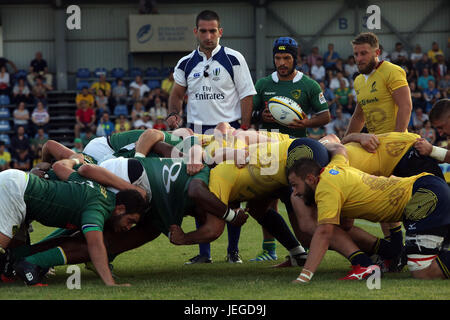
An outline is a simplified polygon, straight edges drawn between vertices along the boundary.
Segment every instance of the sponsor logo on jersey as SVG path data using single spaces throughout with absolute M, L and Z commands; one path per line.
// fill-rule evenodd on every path
M 320 92 L 319 97 L 319 102 L 322 104 L 326 103 L 326 100 L 324 96 L 323 92 Z
M 207 93 L 203 92 L 205 93 L 196 93 L 195 96 L 195 100 L 221 100 L 225 99 L 225 98 L 224 94 L 220 93 Z
M 372 84 L 370 93 L 371 92 L 372 93 L 377 91 L 376 86 L 376 81 L 375 80 Z
M 275 92 L 264 92 L 264 95 L 274 95 L 277 93 Z
M 219 76 L 221 71 L 220 67 L 218 67 L 214 69 L 213 68 L 212 73 L 213 75 L 212 80 L 216 81 L 220 80 L 220 77 Z
M 195 78 L 199 78 L 200 77 L 200 73 L 194 73 L 193 76 Z
M 294 99 L 299 99 L 301 95 L 301 91 L 300 89 L 296 89 L 296 90 L 291 91 L 291 94 Z
M 336 175 L 339 174 L 339 171 L 335 170 L 336 169 L 332 169 L 328 172 L 332 175 Z

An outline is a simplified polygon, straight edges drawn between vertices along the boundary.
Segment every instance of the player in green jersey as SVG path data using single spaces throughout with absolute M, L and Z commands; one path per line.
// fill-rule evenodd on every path
M 3 249 L 7 248 L 13 236 L 13 230 L 23 224 L 35 220 L 45 225 L 55 227 L 81 230 L 85 237 L 91 260 L 96 267 L 106 285 L 115 285 L 108 267 L 102 232 L 104 227 L 105 221 L 111 218 L 116 231 L 125 231 L 138 222 L 144 210 L 145 200 L 136 190 L 126 191 L 115 195 L 96 183 L 83 178 L 73 171 L 68 172 L 64 169 L 59 173 L 64 175 L 66 181 L 52 181 L 41 179 L 34 175 L 17 170 L 8 170 L 1 173 L 0 180 L 2 191 L 0 198 L 1 207 L 5 209 L 1 211 L 0 244 Z M 17 273 L 27 284 L 32 285 L 40 283 L 42 271 L 51 266 L 44 266 L 37 263 L 42 257 L 33 255 L 15 262 L 14 267 Z M 64 251 L 56 248 L 59 252 L 60 263 L 52 265 L 65 264 Z
M 304 74 L 300 71 L 296 70 L 298 47 L 297 43 L 293 38 L 287 37 L 281 37 L 275 40 L 272 51 L 275 70 L 271 75 L 260 79 L 256 82 L 255 86 L 257 94 L 253 96 L 253 110 L 261 114 L 261 124 L 260 128 L 269 131 L 275 130 L 288 135 L 299 138 L 307 136 L 307 128 L 313 128 L 320 127 L 328 123 L 331 118 L 327 102 L 319 85 L 315 80 Z M 305 114 L 313 114 L 311 118 L 306 117 L 302 120 L 296 120 L 288 126 L 281 125 L 274 120 L 268 108 L 268 100 L 275 96 L 283 96 L 291 99 L 298 103 Z M 251 261 L 277 260 L 275 251 L 276 245 L 274 238 L 267 231 L 263 229 L 263 252 Z M 277 201 L 276 200 L 271 204 L 272 210 L 277 211 Z

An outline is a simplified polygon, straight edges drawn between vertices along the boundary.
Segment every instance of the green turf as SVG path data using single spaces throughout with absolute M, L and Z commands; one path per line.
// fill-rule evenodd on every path
M 213 264 L 193 265 L 184 265 L 185 261 L 197 254 L 199 246 L 172 246 L 164 235 L 138 249 L 119 255 L 114 262 L 114 271 L 119 276 L 118 283 L 130 283 L 132 287 L 105 287 L 100 279 L 81 265 L 81 290 L 68 290 L 65 283 L 69 276 L 66 272 L 66 266 L 56 267 L 56 276 L 47 279 L 48 287 L 40 288 L 27 288 L 22 283 L 0 284 L 0 299 L 47 299 L 52 300 L 69 299 L 98 300 L 109 299 L 200 300 L 239 300 L 243 299 L 258 300 L 268 300 L 355 299 L 403 299 L 448 299 L 450 295 L 449 281 L 435 280 L 424 281 L 412 279 L 407 271 L 395 274 L 386 274 L 381 280 L 381 289 L 368 290 L 365 281 L 343 281 L 337 280 L 346 274 L 349 268 L 348 261 L 334 252 L 329 251 L 314 277 L 312 282 L 307 285 L 295 285 L 290 283 L 300 273 L 300 268 L 286 268 L 280 269 L 270 268 L 277 262 L 249 262 L 261 249 L 262 235 L 260 227 L 253 219 L 249 219 L 247 224 L 243 227 L 239 247 L 244 264 L 234 265 L 225 262 L 227 239 L 226 232 L 211 245 Z M 32 241 L 37 241 L 49 233 L 52 229 L 33 223 L 35 230 L 32 234 Z M 373 233 L 381 234 L 378 225 L 357 221 L 358 225 Z M 194 229 L 193 218 L 187 217 L 183 225 L 186 232 Z M 277 243 L 278 262 L 283 261 L 287 251 Z

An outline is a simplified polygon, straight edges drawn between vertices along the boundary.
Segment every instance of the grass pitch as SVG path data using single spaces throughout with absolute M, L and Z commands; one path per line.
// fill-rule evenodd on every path
M 385 274 L 381 280 L 381 288 L 369 290 L 365 281 L 343 281 L 337 280 L 346 274 L 350 265 L 348 261 L 337 253 L 329 251 L 313 278 L 312 282 L 304 286 L 290 284 L 300 272 L 300 268 L 270 268 L 275 264 L 283 261 L 288 252 L 278 243 L 277 252 L 279 258 L 277 262 L 249 262 L 261 251 L 262 235 L 261 228 L 251 217 L 242 229 L 239 247 L 244 264 L 233 265 L 225 262 L 227 243 L 226 232 L 211 245 L 213 264 L 185 265 L 183 263 L 198 253 L 198 246 L 173 246 L 164 235 L 137 249 L 118 256 L 114 262 L 114 273 L 119 277 L 117 283 L 130 283 L 132 287 L 123 287 L 107 288 L 93 272 L 87 270 L 81 264 L 81 289 L 67 289 L 66 282 L 69 276 L 66 272 L 67 266 L 56 267 L 56 275 L 47 279 L 48 287 L 38 288 L 29 288 L 20 283 L 0 284 L 0 299 L 41 300 L 184 300 L 375 300 L 448 300 L 450 296 L 450 288 L 448 281 L 436 280 L 425 281 L 412 279 L 408 271 L 395 274 Z M 33 241 L 38 241 L 53 230 L 33 222 L 35 231 L 31 234 Z M 379 225 L 357 220 L 357 225 L 377 235 L 381 234 Z M 194 219 L 188 216 L 183 224 L 184 231 L 190 231 L 195 228 Z M 280 205 L 282 215 L 288 220 L 283 206 Z

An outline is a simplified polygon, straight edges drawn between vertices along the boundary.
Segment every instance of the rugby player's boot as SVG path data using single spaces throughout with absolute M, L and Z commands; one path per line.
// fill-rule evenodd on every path
M 14 263 L 13 267 L 18 277 L 24 281 L 26 285 L 31 286 L 47 286 L 47 284 L 42 284 L 41 281 L 42 279 L 48 271 L 48 268 L 41 268 L 40 266 L 27 262 L 24 258 Z
M 243 262 L 238 252 L 239 251 L 233 251 L 235 252 L 228 253 L 226 258 L 226 262 L 231 263 L 243 263 Z
M 376 272 L 377 269 L 380 270 L 380 267 L 377 265 L 372 265 L 367 267 L 363 267 L 359 265 L 353 266 L 352 264 L 351 269 L 351 271 L 344 277 L 339 280 L 361 280 L 365 279 L 371 275 Z
M 254 258 L 249 261 L 255 262 L 268 261 L 274 261 L 278 259 L 276 252 L 274 251 L 263 250 L 263 251 Z
M 213 262 L 210 258 L 205 256 L 198 255 L 188 260 L 190 261 L 185 262 L 185 265 L 188 265 L 202 263 L 211 263 Z
M 304 266 L 305 263 L 308 255 L 306 254 L 308 253 L 304 252 L 299 254 L 293 255 L 292 256 L 290 255 L 286 256 L 286 260 L 283 262 L 272 267 L 279 268 L 286 267 L 301 266 L 299 267 Z
M 11 251 L 7 249 L 0 248 L 0 276 L 1 282 L 7 283 L 16 281 L 16 276 L 15 272 L 13 268 L 13 257 Z

